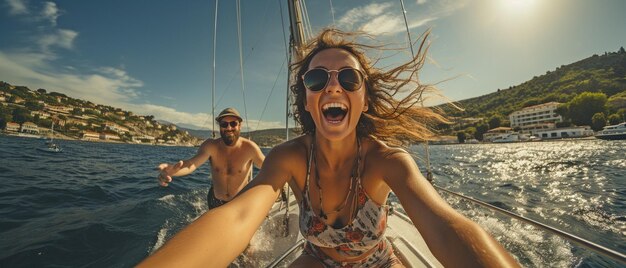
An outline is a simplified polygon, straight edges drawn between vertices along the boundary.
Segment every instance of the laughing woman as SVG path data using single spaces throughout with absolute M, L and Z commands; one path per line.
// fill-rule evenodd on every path
M 178 267 L 201 266 L 225 267 L 245 249 L 253 235 L 264 219 L 286 182 L 292 188 L 300 207 L 300 232 L 307 240 L 304 253 L 292 263 L 292 267 L 333 267 L 353 265 L 368 267 L 402 267 L 384 237 L 387 215 L 386 201 L 391 190 L 395 193 L 403 207 L 437 259 L 446 267 L 514 267 L 519 265 L 499 243 L 477 225 L 451 208 L 421 174 L 411 156 L 404 150 L 394 146 L 405 145 L 412 141 L 426 140 L 432 136 L 429 125 L 447 122 L 442 116 L 427 108 L 421 107 L 422 93 L 430 88 L 419 83 L 416 76 L 425 58 L 422 50 L 412 61 L 388 71 L 377 70 L 363 52 L 370 47 L 353 42 L 355 35 L 327 28 L 306 49 L 306 57 L 291 67 L 297 72 L 297 81 L 290 87 L 295 97 L 295 118 L 300 123 L 304 135 L 274 147 L 265 160 L 263 168 L 254 180 L 233 200 L 220 208 L 208 211 L 165 244 L 161 249 L 141 263 L 148 267 L 159 266 Z M 392 97 L 407 87 L 406 97 L 397 101 Z

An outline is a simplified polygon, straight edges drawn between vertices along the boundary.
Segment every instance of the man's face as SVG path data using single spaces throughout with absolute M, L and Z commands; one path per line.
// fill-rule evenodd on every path
M 220 127 L 220 134 L 222 139 L 226 145 L 230 146 L 235 144 L 238 139 L 240 135 L 240 123 L 238 118 L 231 116 L 223 117 L 219 123 Z

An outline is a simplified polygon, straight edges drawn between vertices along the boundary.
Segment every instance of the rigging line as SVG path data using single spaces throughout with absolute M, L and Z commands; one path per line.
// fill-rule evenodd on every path
M 265 112 L 270 99 L 273 92 L 280 77 L 280 73 L 281 73 L 287 59 L 285 57 L 285 60 L 283 60 L 282 64 L 279 70 L 279 74 L 277 75 L 272 88 L 266 100 L 266 102 L 258 121 L 255 129 L 259 129 L 259 126 Z
M 329 0 L 331 13 L 333 22 L 333 26 L 334 25 L 336 24 L 335 19 L 335 14 L 333 5 L 332 0 Z
M 303 0 L 299 3 L 301 4 L 301 8 L 303 15 L 304 23 L 303 21 L 304 28 L 306 33 L 305 40 L 309 40 L 313 35 L 312 30 L 310 26 L 311 25 L 308 13 L 308 10 L 306 6 L 305 0 Z
M 213 61 L 212 84 L 212 104 L 211 117 L 215 117 L 215 87 L 216 81 L 215 83 L 216 75 L 216 46 L 217 26 L 218 8 L 218 4 L 219 0 L 215 0 L 215 13 L 214 24 L 213 47 Z M 215 129 L 215 120 L 211 120 L 212 122 L 212 138 L 216 138 Z
M 285 112 L 285 123 L 286 135 L 285 141 L 289 141 L 289 92 L 290 92 L 289 88 L 291 73 L 289 66 L 291 60 L 287 40 L 283 12 L 281 1 L 282 0 L 278 0 L 278 4 L 280 9 L 281 25 L 283 36 L 284 45 L 286 58 L 285 59 L 288 64 L 287 71 L 286 101 Z M 290 204 L 289 200 L 290 192 L 290 187 L 287 187 L 286 193 L 284 190 L 284 185 L 283 187 L 283 194 L 284 192 L 286 197 L 285 204 L 285 218 L 284 222 L 285 228 L 285 236 L 288 236 L 289 232 L 289 216 Z
M 224 90 L 221 93 L 219 98 L 218 99 L 217 104 L 218 106 L 221 102 L 225 94 L 228 90 L 229 89 L 232 82 L 237 75 L 239 73 L 235 72 L 232 76 Z M 244 58 L 243 62 L 244 64 L 246 63 L 248 58 L 250 57 L 256 46 L 260 41 L 261 37 L 266 36 L 264 35 L 254 40 L 253 44 L 248 52 Z M 269 0 L 268 1 L 264 12 L 263 27 L 261 28 L 265 29 L 267 24 L 267 17 L 268 19 L 267 11 L 269 8 Z M 213 107 L 216 107 L 215 103 Z
M 413 48 L 413 42 L 412 42 L 410 33 L 408 23 L 406 16 L 406 12 L 407 13 L 404 5 L 403 0 L 400 0 L 401 5 L 402 9 L 402 13 L 404 18 L 405 25 L 408 38 L 408 44 L 410 48 L 413 59 L 415 56 L 415 54 Z
M 288 68 L 287 71 L 287 77 L 286 98 L 285 122 L 286 134 L 286 141 L 289 140 L 289 120 L 288 122 L 289 114 L 289 81 L 291 76 L 290 75 L 290 68 Z M 286 55 L 286 59 L 290 64 L 290 56 L 289 58 L 290 53 L 289 52 L 286 34 L 284 20 L 283 11 L 281 3 L 281 0 L 278 0 L 279 5 L 280 9 L 281 22 L 283 37 L 285 48 Z
M 243 55 L 242 44 L 241 23 L 241 19 L 240 0 L 236 0 L 237 6 L 236 5 L 237 20 L 237 25 L 238 35 L 239 47 L 240 69 L 241 83 L 242 89 L 242 93 L 244 108 L 245 124 L 248 129 L 248 134 L 250 137 L 251 130 L 249 126 L 248 119 L 247 108 L 245 94 L 244 72 L 243 67 Z
M 426 157 L 425 159 L 426 161 L 426 169 L 427 167 L 426 178 L 427 180 L 432 183 L 433 179 L 432 167 L 431 166 L 430 160 L 429 145 L 428 140 L 425 139 L 423 143 Z M 407 19 L 406 14 L 407 13 L 404 5 L 403 0 L 400 0 L 403 15 L 409 44 L 410 50 L 411 48 L 412 59 L 415 60 L 415 53 L 413 49 L 413 44 L 412 42 Z M 420 104 L 423 106 L 423 102 Z

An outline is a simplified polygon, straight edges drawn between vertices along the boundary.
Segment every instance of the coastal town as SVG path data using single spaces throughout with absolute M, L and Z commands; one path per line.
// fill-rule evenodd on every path
M 154 116 L 135 115 L 133 112 L 69 97 L 63 94 L 55 92 L 48 92 L 44 89 L 31 90 L 24 86 L 17 86 L 4 82 L 0 82 L 0 126 L 5 134 L 25 137 L 38 138 L 52 137 L 59 139 L 94 141 L 160 145 L 194 146 L 199 144 L 202 140 L 190 135 L 188 131 L 179 129 L 176 125 L 160 123 L 154 119 Z
M 0 82 L 0 128 L 3 134 L 35 138 L 49 138 L 104 142 L 181 146 L 198 146 L 205 137 L 197 137 L 173 124 L 160 123 L 151 115 L 136 115 L 131 111 L 72 98 L 58 92 L 48 92 L 44 89 L 31 90 L 24 86 L 17 86 L 4 82 Z M 442 130 L 443 134 L 435 139 L 434 144 L 473 143 L 500 143 L 583 138 L 626 139 L 626 125 L 624 121 L 624 97 L 619 94 L 608 100 L 602 93 L 593 93 L 585 92 L 580 94 L 582 108 L 594 111 L 583 115 L 583 119 L 570 118 L 570 104 L 552 101 L 528 106 L 513 111 L 504 119 L 500 116 L 493 116 L 487 119 L 480 117 L 452 117 L 453 124 Z M 264 147 L 270 147 L 283 140 L 276 132 L 261 131 L 256 135 Z M 604 113 L 598 111 L 606 110 L 618 111 L 605 118 Z M 603 127 L 608 127 L 609 135 L 603 135 Z M 596 103 L 595 109 L 588 103 Z

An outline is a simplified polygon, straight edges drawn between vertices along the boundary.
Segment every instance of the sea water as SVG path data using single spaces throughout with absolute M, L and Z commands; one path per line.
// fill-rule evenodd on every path
M 0 135 L 0 267 L 131 267 L 156 250 L 175 234 L 207 210 L 206 195 L 211 182 L 208 163 L 186 177 L 176 177 L 170 187 L 158 187 L 155 168 L 161 162 L 173 162 L 193 156 L 198 148 L 154 146 L 74 141 L 58 141 L 64 152 L 57 154 L 42 152 L 35 149 L 44 146 L 41 140 Z M 626 141 L 579 140 L 506 144 L 439 145 L 429 147 L 431 163 L 436 185 L 482 200 L 619 251 L 626 253 Z M 619 263 L 551 234 L 459 199 L 442 193 L 443 198 L 460 212 L 477 222 L 506 247 L 525 267 L 615 267 Z M 414 146 L 409 149 L 417 158 L 418 165 L 425 171 L 423 146 Z M 255 242 L 262 247 L 272 247 L 273 243 Z

